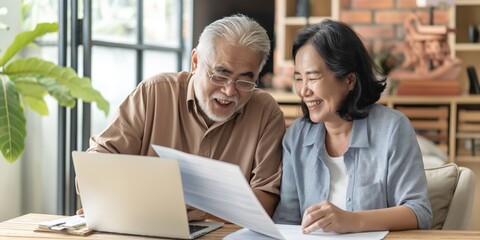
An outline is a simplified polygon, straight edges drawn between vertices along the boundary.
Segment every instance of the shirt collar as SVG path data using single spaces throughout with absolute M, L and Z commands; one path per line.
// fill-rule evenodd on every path
M 351 138 L 350 145 L 349 147 L 362 148 L 368 148 L 369 146 L 369 139 L 370 141 L 368 134 L 368 117 L 366 117 L 366 118 L 354 120 L 353 125 Z
M 193 78 L 193 73 L 190 73 L 188 76 L 187 83 L 188 81 L 187 90 L 187 95 L 186 100 L 187 108 L 189 111 L 190 112 L 194 111 L 196 109 L 195 94 L 194 95 L 193 81 L 192 76 Z
M 323 123 L 319 124 L 313 124 L 309 126 L 312 126 L 312 131 L 308 131 L 317 134 L 308 134 L 305 138 L 303 142 L 303 146 L 309 146 L 320 143 L 320 142 L 324 142 L 325 138 L 325 128 Z M 309 121 L 308 119 L 304 119 L 304 121 Z

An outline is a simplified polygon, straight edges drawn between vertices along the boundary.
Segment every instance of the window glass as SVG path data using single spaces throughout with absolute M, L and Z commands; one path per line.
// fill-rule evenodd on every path
M 191 28 L 193 24 L 192 23 L 193 19 L 192 18 L 192 10 L 191 12 L 192 4 L 192 0 L 183 0 L 183 28 L 184 26 L 183 35 L 183 43 L 184 49 L 182 59 L 182 65 L 184 70 L 188 70 L 190 69 L 191 51 L 193 47 L 192 46 L 192 30 Z
M 27 58 L 33 57 L 37 57 L 42 58 L 42 59 L 53 63 L 58 64 L 58 48 L 55 46 L 36 46 L 32 47 L 27 47 L 23 54 L 26 55 L 21 57 L 29 57 Z
M 101 92 L 103 96 L 110 104 L 110 114 L 107 116 L 95 106 L 90 107 L 92 111 L 91 120 L 91 131 L 92 135 L 97 134 L 106 128 L 107 124 L 123 101 L 132 91 L 136 87 L 135 72 L 135 51 L 112 48 L 98 47 L 94 46 L 92 50 L 92 84 L 94 88 Z
M 162 72 L 175 72 L 189 69 L 190 47 L 190 35 L 189 31 L 191 16 L 190 10 L 191 0 L 183 0 L 183 35 L 185 39 L 179 39 L 179 25 L 178 16 L 179 0 L 143 0 L 144 12 L 144 43 L 158 46 L 173 47 L 180 47 L 180 41 L 184 41 L 187 49 L 180 60 L 176 52 L 145 50 L 143 54 L 143 64 L 138 71 L 143 71 L 143 79 Z M 103 130 L 121 103 L 136 86 L 136 51 L 107 47 L 94 46 L 92 50 L 92 84 L 111 104 L 109 116 L 105 116 L 94 104 L 91 108 L 92 114 L 91 134 L 97 134 Z M 133 44 L 137 43 L 137 0 L 93 0 L 92 5 L 92 40 Z M 23 30 L 32 30 L 38 22 L 58 22 L 58 0 L 23 0 L 22 4 Z M 46 35 L 37 41 L 37 46 L 31 47 L 22 53 L 31 56 L 38 56 L 51 62 L 58 63 L 58 51 L 57 46 L 58 32 Z M 81 75 L 83 71 L 82 47 L 80 45 L 78 57 L 78 71 Z M 83 1 L 79 1 L 79 17 L 83 17 Z M 178 69 L 178 61 L 183 62 L 183 69 Z M 67 56 L 67 65 L 70 65 L 70 56 Z M 68 44 L 67 55 L 71 52 Z
M 178 0 L 144 0 L 144 42 L 147 44 L 171 47 L 179 47 L 179 30 L 178 11 L 179 5 Z
M 168 52 L 148 51 L 144 51 L 144 58 L 143 75 L 145 79 L 159 73 L 166 72 L 177 72 L 177 64 L 178 60 L 177 53 Z
M 36 24 L 44 22 L 58 22 L 58 0 L 23 0 L 21 8 L 21 12 L 23 17 L 22 27 L 24 31 L 31 30 L 35 28 Z M 42 41 L 57 42 L 58 37 L 58 33 L 54 33 L 45 35 L 41 39 Z
M 92 3 L 92 36 L 93 40 L 123 43 L 129 43 L 133 44 L 136 43 L 136 39 L 135 35 L 137 30 L 136 25 L 137 27 L 137 5 L 136 0 L 94 0 Z

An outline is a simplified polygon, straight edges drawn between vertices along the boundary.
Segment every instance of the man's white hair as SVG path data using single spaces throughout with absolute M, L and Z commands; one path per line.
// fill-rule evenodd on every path
M 242 14 L 238 14 L 227 17 L 225 17 L 214 22 L 209 25 L 204 29 L 199 38 L 199 42 L 196 48 L 197 51 L 206 61 L 215 57 L 214 46 L 217 38 L 221 38 L 226 40 L 229 43 L 236 46 L 243 46 L 248 48 L 255 52 L 261 53 L 262 59 L 260 69 L 264 66 L 269 56 L 271 45 L 266 30 L 254 20 Z

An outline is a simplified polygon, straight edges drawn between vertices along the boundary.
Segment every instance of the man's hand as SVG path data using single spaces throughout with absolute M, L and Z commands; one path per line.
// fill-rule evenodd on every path
M 186 205 L 188 218 L 188 221 L 204 221 L 207 217 L 208 216 L 206 212 L 199 210 L 188 205 Z
M 84 216 L 84 213 L 83 208 L 81 208 L 76 211 L 76 215 L 80 216 Z
M 311 206 L 305 210 L 301 225 L 303 233 L 308 234 L 314 231 L 322 229 L 325 232 L 334 232 L 338 233 L 355 232 L 357 222 L 356 218 L 356 214 L 349 212 L 343 210 L 337 207 L 333 204 L 327 201 L 324 201 L 317 204 Z
M 75 176 L 75 186 L 77 195 L 80 195 L 80 190 L 79 190 L 77 178 Z M 76 211 L 76 215 L 81 216 L 82 216 L 83 218 L 84 214 L 83 208 L 81 208 Z

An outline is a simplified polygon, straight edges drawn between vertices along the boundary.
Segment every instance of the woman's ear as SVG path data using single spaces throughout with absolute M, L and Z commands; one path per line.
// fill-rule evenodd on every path
M 191 53 L 191 72 L 194 73 L 197 68 L 198 64 L 198 56 L 195 48 L 194 48 Z
M 357 78 L 355 73 L 352 72 L 350 73 L 346 76 L 346 78 L 348 86 L 348 90 L 349 92 L 353 90 L 354 89 L 356 84 Z

